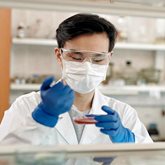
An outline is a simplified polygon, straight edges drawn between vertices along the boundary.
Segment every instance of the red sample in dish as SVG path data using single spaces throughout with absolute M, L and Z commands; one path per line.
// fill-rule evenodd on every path
M 95 117 L 91 117 L 82 116 L 74 118 L 74 122 L 78 124 L 95 124 L 97 121 L 93 118 Z

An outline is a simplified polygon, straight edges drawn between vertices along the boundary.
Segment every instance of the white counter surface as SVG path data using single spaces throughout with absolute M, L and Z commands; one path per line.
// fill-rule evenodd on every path
M 57 165 L 84 165 L 84 163 L 88 165 L 101 165 L 107 163 L 106 165 L 133 165 L 137 165 L 141 164 L 146 165 L 150 164 L 151 165 L 164 165 L 165 159 L 165 143 L 155 143 L 151 144 L 122 144 L 100 145 L 74 145 L 52 146 L 30 146 L 26 145 L 12 146 L 0 146 L 0 164 L 15 165 L 20 165 L 20 162 L 24 165 L 54 165 L 57 160 Z

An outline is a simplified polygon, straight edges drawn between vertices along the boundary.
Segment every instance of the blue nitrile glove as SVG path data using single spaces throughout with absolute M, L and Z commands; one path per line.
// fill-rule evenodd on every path
M 108 114 L 102 115 L 97 115 L 94 117 L 97 122 L 95 125 L 98 127 L 101 127 L 100 131 L 105 134 L 109 135 L 112 142 L 117 143 L 122 143 L 135 142 L 135 137 L 133 132 L 127 128 L 125 128 L 122 124 L 119 116 L 117 112 L 111 109 L 110 107 L 106 106 L 102 106 L 102 110 L 106 112 Z
M 59 115 L 68 111 L 69 111 L 73 103 L 74 97 L 74 93 L 72 89 L 67 85 L 65 85 L 61 82 L 59 82 L 51 87 L 52 86 L 50 86 L 54 79 L 53 77 L 48 77 L 50 78 L 45 79 L 42 85 L 40 90 L 41 94 L 41 102 L 35 109 L 32 113 L 32 115 L 33 119 L 41 124 L 42 124 L 49 127 L 54 127 L 56 124 L 58 120 Z

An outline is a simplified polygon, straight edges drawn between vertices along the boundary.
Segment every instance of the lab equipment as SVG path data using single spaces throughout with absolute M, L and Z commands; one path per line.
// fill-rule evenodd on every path
M 160 69 L 150 68 L 144 68 L 146 69 L 142 69 L 140 72 L 140 78 L 144 80 L 147 84 L 150 83 L 158 84 L 160 82 L 161 70 Z
M 153 140 L 154 141 L 159 141 L 160 136 L 159 138 L 159 132 L 158 127 L 156 123 L 150 123 L 148 127 L 148 132 L 149 134 Z
M 86 116 L 84 115 L 82 116 L 76 117 L 73 119 L 75 123 L 80 124 L 95 124 L 97 121 L 93 118 L 95 117 L 90 116 Z
M 17 28 L 17 36 L 15 37 L 20 38 L 25 38 L 26 36 L 26 31 L 25 33 L 26 29 L 23 22 L 20 22 L 20 23 Z
M 61 82 L 59 82 L 52 86 L 51 85 L 54 80 L 54 78 L 52 77 L 48 77 L 43 83 L 40 90 L 41 92 L 41 98 L 42 100 L 32 113 L 32 115 L 33 119 L 41 124 L 42 124 L 49 127 L 54 127 L 56 124 L 58 120 L 59 115 L 68 111 L 69 111 L 73 103 L 74 97 L 74 93 L 71 88 L 67 85 L 65 85 Z
M 135 68 L 133 67 L 132 62 L 133 61 L 128 60 L 127 62 L 126 60 L 125 67 L 123 69 L 122 76 L 124 80 L 126 85 L 135 85 L 137 82 L 137 77 L 138 79 L 137 74 L 137 72 Z
M 128 29 L 128 25 L 127 18 L 123 16 L 121 18 L 121 16 L 117 19 L 118 27 L 119 25 L 118 30 L 118 39 L 117 37 L 118 41 L 123 42 L 127 42 L 128 40 L 128 31 L 129 33 Z
M 106 134 L 110 136 L 110 138 L 114 143 L 121 142 L 135 142 L 135 136 L 133 132 L 127 128 L 125 128 L 121 122 L 120 118 L 117 112 L 111 109 L 110 107 L 106 106 L 102 106 L 102 110 L 108 114 L 104 115 L 96 115 L 95 118 L 96 122 L 97 120 L 96 126 L 101 128 L 100 130 L 101 132 Z

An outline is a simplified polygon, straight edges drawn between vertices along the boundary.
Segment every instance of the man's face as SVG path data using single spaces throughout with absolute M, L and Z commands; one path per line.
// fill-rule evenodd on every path
M 87 51 L 91 51 L 103 53 L 103 52 L 107 53 L 108 52 L 109 44 L 109 40 L 106 34 L 107 33 L 97 33 L 95 34 L 87 34 L 81 35 L 73 39 L 66 42 L 64 46 L 64 49 L 71 49 L 79 51 L 83 51 L 83 50 Z M 57 47 L 55 50 L 56 57 L 57 55 L 58 62 L 62 64 L 61 59 L 61 53 L 59 49 Z

